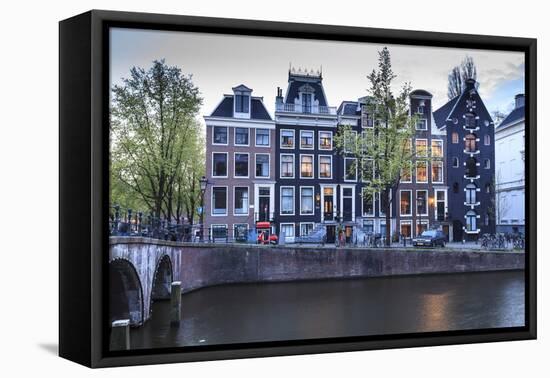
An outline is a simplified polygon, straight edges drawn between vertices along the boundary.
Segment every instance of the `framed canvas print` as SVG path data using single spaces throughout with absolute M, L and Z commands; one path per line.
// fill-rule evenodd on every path
M 60 356 L 95 367 L 529 339 L 536 336 L 536 39 L 470 35 L 103 11 L 92 11 L 60 22 Z

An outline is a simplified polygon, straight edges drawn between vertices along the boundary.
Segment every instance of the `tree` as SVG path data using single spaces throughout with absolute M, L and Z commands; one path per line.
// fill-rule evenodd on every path
M 506 118 L 506 114 L 497 109 L 498 110 L 493 111 L 491 115 L 495 123 L 495 126 L 497 126 Z
M 162 216 L 170 220 L 174 217 L 177 200 L 178 184 L 189 177 L 182 169 L 187 161 L 198 158 L 193 155 L 197 151 L 189 143 L 200 131 L 200 125 L 196 119 L 202 102 L 198 88 L 194 86 L 191 75 L 184 75 L 179 67 L 169 67 L 164 60 L 157 61 L 147 70 L 135 67 L 130 70 L 130 77 L 122 79 L 122 85 L 114 85 L 112 89 L 111 124 L 111 200 L 116 203 L 124 201 L 133 205 L 143 205 L 158 218 Z
M 448 76 L 448 99 L 450 100 L 458 96 L 464 91 L 465 85 L 466 80 L 471 79 L 477 80 L 477 69 L 474 61 L 472 57 L 466 56 L 460 65 L 453 67 L 450 72 Z
M 379 53 L 378 70 L 373 70 L 368 77 L 370 84 L 367 100 L 364 106 L 368 115 L 373 121 L 373 128 L 367 128 L 359 135 L 352 133 L 349 127 L 342 128 L 335 138 L 336 145 L 340 153 L 353 155 L 356 159 L 356 166 L 360 177 L 364 183 L 364 195 L 373 195 L 380 192 L 382 203 L 384 207 L 386 224 L 385 245 L 389 246 L 391 241 L 391 203 L 393 199 L 390 194 L 398 187 L 403 172 L 411 169 L 416 152 L 411 145 L 411 139 L 415 132 L 417 117 L 411 116 L 409 95 L 411 90 L 410 84 L 406 83 L 395 97 L 392 91 L 392 82 L 396 77 L 391 67 L 391 57 L 388 48 L 384 47 Z M 428 160 L 427 154 L 421 159 Z

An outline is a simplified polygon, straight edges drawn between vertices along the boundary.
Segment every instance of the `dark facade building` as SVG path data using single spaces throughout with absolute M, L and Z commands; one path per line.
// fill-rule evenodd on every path
M 337 126 L 336 108 L 329 106 L 323 87 L 321 72 L 304 71 L 291 69 L 288 74 L 288 84 L 284 97 L 282 90 L 278 87 L 275 108 L 276 137 L 275 152 L 277 162 L 275 170 L 277 183 L 275 189 L 276 204 L 275 209 L 275 222 L 279 233 L 284 233 L 286 241 L 292 242 L 296 236 L 307 236 L 324 222 L 335 222 L 340 206 L 337 197 L 339 174 L 335 167 L 334 137 Z M 335 229 L 329 228 L 330 238 Z
M 470 79 L 465 82 L 465 88 L 462 94 L 451 100 L 433 113 L 434 119 L 438 128 L 447 132 L 447 179 L 449 187 L 448 216 L 451 223 L 452 237 L 454 241 L 467 240 L 477 240 L 482 233 L 495 233 L 495 191 L 494 187 L 495 169 L 494 123 L 477 90 L 475 80 Z

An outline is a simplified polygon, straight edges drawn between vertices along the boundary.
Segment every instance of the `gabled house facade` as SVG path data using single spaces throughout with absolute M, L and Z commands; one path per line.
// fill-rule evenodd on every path
M 328 243 L 334 238 L 336 218 L 340 208 L 337 185 L 339 174 L 335 167 L 335 156 L 334 136 L 336 132 L 337 120 L 336 108 L 329 106 L 323 87 L 321 72 L 306 71 L 290 69 L 288 73 L 288 83 L 284 97 L 282 89 L 277 89 L 275 112 L 276 135 L 275 150 L 277 163 L 275 168 L 277 184 L 275 190 L 276 205 L 274 219 L 279 234 L 284 233 L 286 242 L 292 242 L 298 236 L 307 236 L 320 224 L 325 222 L 334 223 L 334 227 L 329 227 Z
M 448 102 L 432 114 L 439 130 L 446 131 L 447 143 L 447 180 L 449 187 L 448 213 L 447 217 L 450 222 L 452 240 L 456 241 L 467 240 L 476 240 L 483 234 L 488 233 L 493 234 L 496 228 L 495 189 L 495 146 L 494 139 L 495 129 L 493 121 L 478 92 L 475 80 L 469 78 L 465 83 L 465 89 L 461 94 Z
M 205 239 L 227 238 L 231 239 L 246 235 L 248 230 L 254 227 L 257 221 L 268 220 L 273 217 L 275 206 L 275 125 L 263 102 L 263 98 L 252 96 L 253 90 L 243 85 L 232 88 L 233 93 L 224 95 L 221 101 L 210 115 L 204 117 L 206 125 L 206 177 L 208 181 L 204 202 L 205 222 Z
M 515 107 L 507 117 L 495 129 L 496 167 L 496 199 L 497 221 L 497 232 L 510 233 L 525 233 L 525 163 L 524 159 L 525 147 L 525 97 L 523 93 L 515 96 Z

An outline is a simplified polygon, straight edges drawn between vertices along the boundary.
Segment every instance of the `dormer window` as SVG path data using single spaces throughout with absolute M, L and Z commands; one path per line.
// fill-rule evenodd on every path
M 249 113 L 250 97 L 249 93 L 243 92 L 235 92 L 235 112 L 238 113 Z

